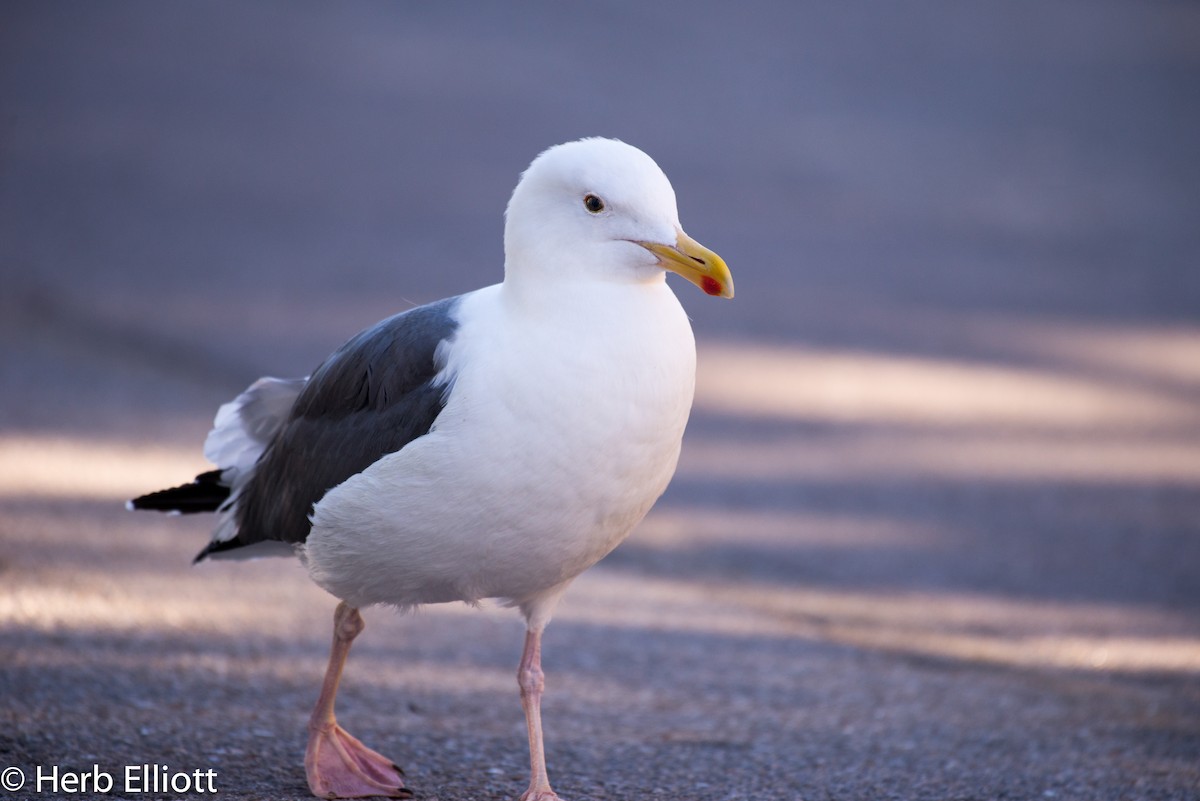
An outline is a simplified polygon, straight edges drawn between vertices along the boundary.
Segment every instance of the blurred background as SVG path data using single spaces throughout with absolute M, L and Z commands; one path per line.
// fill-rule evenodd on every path
M 587 135 L 615 136 L 648 151 L 673 180 L 685 229 L 729 261 L 738 297 L 720 303 L 676 282 L 697 334 L 701 375 L 678 480 L 628 543 L 576 583 L 546 637 L 550 774 L 563 798 L 1197 798 L 1200 789 L 1200 6 L 1187 2 L 1028 2 L 988 4 L 916 3 L 313 3 L 4 3 L 0 21 L 0 761 L 19 766 L 170 762 L 181 769 L 217 767 L 224 798 L 290 798 L 303 793 L 303 727 L 324 665 L 332 601 L 283 560 L 189 568 L 210 521 L 124 514 L 122 500 L 207 469 L 199 448 L 217 407 L 259 375 L 303 376 L 344 339 L 382 316 L 501 279 L 503 208 L 522 169 L 546 146 Z M 521 634 L 512 612 L 436 607 L 411 618 L 375 611 L 351 661 L 340 714 L 352 732 L 405 765 L 420 798 L 513 798 L 524 788 L 525 738 L 513 677 Z

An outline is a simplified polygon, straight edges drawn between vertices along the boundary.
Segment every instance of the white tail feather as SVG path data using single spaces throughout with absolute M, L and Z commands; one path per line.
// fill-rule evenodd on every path
M 221 405 L 204 445 L 204 453 L 207 459 L 222 470 L 222 480 L 231 487 L 229 499 L 219 509 L 219 521 L 212 539 L 223 542 L 233 538 L 237 532 L 235 509 L 239 493 L 253 475 L 257 461 L 280 429 L 307 379 L 281 379 L 266 377 L 256 381 L 232 401 Z

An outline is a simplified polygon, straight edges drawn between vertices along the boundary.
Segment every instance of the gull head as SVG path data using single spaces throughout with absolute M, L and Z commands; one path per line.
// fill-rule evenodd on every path
M 505 242 L 505 283 L 606 281 L 636 284 L 662 281 L 666 271 L 678 273 L 710 295 L 733 298 L 733 281 L 723 259 L 685 234 L 679 222 L 675 193 L 665 174 L 649 156 L 635 147 L 614 139 L 589 138 L 554 146 L 538 156 L 522 176 L 506 209 Z

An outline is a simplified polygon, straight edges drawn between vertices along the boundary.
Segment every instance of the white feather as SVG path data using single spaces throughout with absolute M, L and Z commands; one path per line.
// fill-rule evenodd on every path
M 220 406 L 204 445 L 204 456 L 222 471 L 222 481 L 231 487 L 230 496 L 218 511 L 218 522 L 213 535 L 213 541 L 225 542 L 237 535 L 236 504 L 239 493 L 253 475 L 257 461 L 281 427 L 307 379 L 282 379 L 265 377 L 257 380 L 233 400 Z M 244 557 L 239 552 L 232 557 Z

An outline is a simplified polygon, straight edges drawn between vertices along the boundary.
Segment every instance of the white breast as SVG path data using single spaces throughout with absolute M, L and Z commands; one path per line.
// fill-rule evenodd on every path
M 695 348 L 688 320 L 664 281 L 641 285 L 590 285 L 587 294 L 531 313 L 508 297 L 500 284 L 464 298 L 459 331 L 445 353 L 445 374 L 455 376 L 448 402 L 431 432 L 335 488 L 316 506 L 304 556 L 315 581 L 357 607 L 376 602 L 400 605 L 498 597 L 520 601 L 574 577 L 617 546 L 661 494 L 674 472 L 694 389 Z

